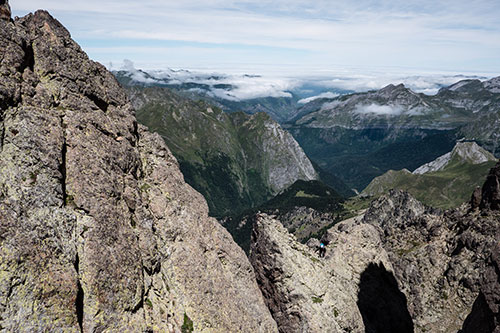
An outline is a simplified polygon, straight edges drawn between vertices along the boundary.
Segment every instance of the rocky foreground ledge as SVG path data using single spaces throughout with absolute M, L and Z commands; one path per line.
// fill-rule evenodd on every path
M 139 126 L 125 94 L 112 75 L 101 65 L 90 60 L 70 36 L 68 31 L 44 10 L 12 21 L 7 2 L 1 1 L 0 29 L 0 330 L 11 332 L 93 332 L 112 331 L 135 332 L 275 332 L 277 328 L 256 283 L 253 269 L 242 250 L 233 242 L 229 233 L 207 214 L 207 206 L 203 197 L 184 182 L 176 161 L 160 137 Z
M 325 258 L 319 258 L 314 248 L 301 244 L 272 216 L 261 214 L 257 216 L 253 232 L 250 258 L 257 275 L 257 279 L 270 310 L 278 325 L 280 332 L 493 332 L 500 332 L 500 212 L 497 207 L 500 203 L 500 162 L 491 172 L 482 190 L 476 192 L 472 205 L 465 205 L 459 209 L 443 213 L 426 207 L 406 192 L 393 191 L 374 202 L 364 215 L 340 223 L 329 230 L 322 240 L 328 246 Z

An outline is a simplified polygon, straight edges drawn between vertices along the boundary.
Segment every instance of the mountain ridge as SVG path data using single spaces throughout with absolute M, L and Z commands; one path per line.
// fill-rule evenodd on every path
M 372 179 L 391 169 L 413 169 L 434 159 L 450 151 L 459 139 L 474 140 L 481 146 L 498 156 L 500 125 L 500 95 L 497 88 L 499 77 L 484 81 L 474 80 L 459 81 L 450 87 L 443 88 L 434 96 L 414 92 L 402 85 L 389 85 L 379 90 L 340 96 L 332 99 L 317 100 L 306 104 L 294 119 L 284 127 L 292 133 L 312 161 L 338 177 L 353 188 L 360 190 L 367 186 Z M 388 154 L 385 160 L 379 158 L 388 149 L 394 151 L 399 150 L 401 154 Z M 363 163 L 364 168 L 357 167 Z
M 374 201 L 367 210 L 358 216 L 338 223 L 320 239 L 327 246 L 324 258 L 316 253 L 319 240 L 308 242 L 307 246 L 299 243 L 273 216 L 258 213 L 254 226 L 250 258 L 266 301 L 281 331 L 292 332 L 312 331 L 351 332 L 373 331 L 380 332 L 494 332 L 500 328 L 500 312 L 497 305 L 500 300 L 498 262 L 500 229 L 498 222 L 500 203 L 499 189 L 500 164 L 496 164 L 491 170 L 477 198 L 471 203 L 445 213 L 425 206 L 406 192 L 394 190 Z

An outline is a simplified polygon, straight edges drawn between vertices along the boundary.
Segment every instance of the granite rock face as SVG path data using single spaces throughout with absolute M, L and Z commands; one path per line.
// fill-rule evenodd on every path
M 376 228 L 368 224 L 361 224 L 355 219 L 344 222 L 329 230 L 324 242 L 329 243 L 325 257 L 320 259 L 313 249 L 298 242 L 293 235 L 289 234 L 279 221 L 268 215 L 260 214 L 254 226 L 250 259 L 255 268 L 259 284 L 273 316 L 278 324 L 280 332 L 353 332 L 378 331 L 380 314 L 393 318 L 393 326 L 385 325 L 386 332 L 411 332 L 413 324 L 406 308 L 406 299 L 399 289 L 392 273 L 392 267 L 387 254 L 382 247 L 382 243 Z M 373 298 L 377 298 L 377 302 L 373 304 Z
M 208 218 L 207 205 L 202 196 L 185 183 L 176 161 L 160 137 L 139 126 L 126 96 L 112 75 L 101 65 L 90 60 L 70 36 L 69 32 L 44 10 L 13 21 L 0 19 L 0 243 L 0 330 L 23 332 L 46 331 L 85 332 L 118 331 L 179 332 L 183 329 L 207 332 L 235 331 L 252 332 L 274 332 L 277 328 L 257 286 L 253 269 L 242 250 L 232 241 L 231 237 L 214 219 Z M 4 1 L 1 9 L 9 5 Z
M 280 222 L 267 216 L 258 217 L 254 229 L 250 259 L 257 274 L 257 280 L 281 332 L 323 331 L 387 332 L 498 332 L 500 328 L 500 271 L 499 267 L 500 249 L 500 212 L 490 208 L 472 209 L 467 204 L 458 209 L 444 212 L 426 207 L 406 192 L 392 191 L 374 202 L 362 216 L 338 223 L 323 236 L 322 241 L 328 245 L 325 258 L 318 258 L 314 252 L 317 241 L 310 240 L 307 246 L 300 244 L 282 227 Z M 494 167 L 482 190 L 483 198 L 492 198 L 498 189 L 490 184 L 498 184 Z

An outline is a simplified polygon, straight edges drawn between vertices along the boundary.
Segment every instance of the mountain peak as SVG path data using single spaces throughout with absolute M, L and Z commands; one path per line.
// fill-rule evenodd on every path
M 8 0 L 0 0 L 0 19 L 3 20 L 10 21 L 11 19 L 11 9 L 9 5 Z
M 493 93 L 500 93 L 500 76 L 499 76 L 497 77 L 496 77 L 484 82 L 483 83 L 484 88 L 488 90 Z
M 451 153 L 451 158 L 458 156 L 463 161 L 467 161 L 473 164 L 478 164 L 489 161 L 496 161 L 496 158 L 489 152 L 481 147 L 475 142 L 458 142 L 453 149 Z
M 457 142 L 452 151 L 439 157 L 433 161 L 425 164 L 413 171 L 413 174 L 423 174 L 438 171 L 443 169 L 453 160 L 457 159 L 461 162 L 465 162 L 473 164 L 480 164 L 489 161 L 496 161 L 497 159 L 489 152 L 481 147 L 475 142 Z
M 403 83 L 401 83 L 397 85 L 391 84 L 388 85 L 379 90 L 379 92 L 384 93 L 391 93 L 396 91 L 407 90 L 407 89 Z

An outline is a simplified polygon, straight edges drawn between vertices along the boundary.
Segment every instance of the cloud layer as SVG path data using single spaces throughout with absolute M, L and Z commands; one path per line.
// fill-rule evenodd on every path
M 334 98 L 342 94 L 380 89 L 389 84 L 397 84 L 402 83 L 409 88 L 418 93 L 433 94 L 437 93 L 440 88 L 451 85 L 461 80 L 468 79 L 486 79 L 486 77 L 455 75 L 442 75 L 414 76 L 377 73 L 367 74 L 352 73 L 344 72 L 342 77 L 328 77 L 328 73 L 320 77 L 301 75 L 294 77 L 286 76 L 231 74 L 209 71 L 175 70 L 167 69 L 143 71 L 136 69 L 133 62 L 125 59 L 122 65 L 109 69 L 116 70 L 126 70 L 132 79 L 145 84 L 164 83 L 173 84 L 194 83 L 208 87 L 210 89 L 202 91 L 212 96 L 228 100 L 237 101 L 263 97 L 292 97 L 292 93 L 296 96 L 300 96 L 298 104 L 304 104 L 320 98 Z M 393 114 L 396 110 L 380 109 L 373 105 L 358 111 L 363 112 L 383 114 Z M 199 92 L 199 88 L 192 88 Z
M 299 104 L 305 104 L 317 99 L 324 98 L 334 98 L 339 96 L 339 93 L 325 92 L 318 95 L 309 97 L 308 98 L 304 98 L 298 101 Z

